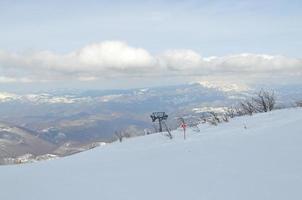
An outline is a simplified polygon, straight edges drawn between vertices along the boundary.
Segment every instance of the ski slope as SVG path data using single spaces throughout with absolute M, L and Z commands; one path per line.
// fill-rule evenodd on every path
M 0 167 L 0 199 L 7 200 L 62 200 L 68 199 L 72 200 L 93 199 L 154 200 L 158 199 L 167 200 L 280 200 L 288 199 L 293 200 L 302 200 L 302 109 L 286 109 L 252 116 L 239 117 L 216 127 L 206 125 L 200 126 L 201 132 L 188 131 L 187 140 L 184 141 L 180 130 L 173 131 L 174 137 L 172 141 L 162 134 L 157 134 L 125 140 L 123 143 L 115 143 L 61 159 L 30 164 Z

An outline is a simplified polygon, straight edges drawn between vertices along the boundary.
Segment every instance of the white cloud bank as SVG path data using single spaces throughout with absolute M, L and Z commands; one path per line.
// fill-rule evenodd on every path
M 272 73 L 279 76 L 302 76 L 302 61 L 301 59 L 259 54 L 245 54 L 231 55 L 220 57 L 204 57 L 192 50 L 169 50 L 157 55 L 153 55 L 146 50 L 141 48 L 132 47 L 123 42 L 117 41 L 107 41 L 100 43 L 92 44 L 66 54 L 60 54 L 48 51 L 33 52 L 20 54 L 12 53 L 4 51 L 0 51 L 0 82 L 26 82 L 63 80 L 76 79 L 80 81 L 91 81 L 106 77 L 129 77 L 133 76 L 146 77 L 154 76 L 158 77 L 175 76 L 207 76 L 211 75 L 215 76 L 220 75 L 230 74 L 234 76 L 240 75 L 241 78 L 253 75 L 266 75 Z

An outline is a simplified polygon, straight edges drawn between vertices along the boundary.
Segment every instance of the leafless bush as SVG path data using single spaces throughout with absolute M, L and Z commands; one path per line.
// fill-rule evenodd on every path
M 115 131 L 115 136 L 121 143 L 122 141 L 124 136 L 122 131 Z
M 218 123 L 215 119 L 211 118 L 210 118 L 206 121 L 210 124 L 216 126 L 218 125 Z
M 247 100 L 240 103 L 240 109 L 242 114 L 245 115 L 251 115 L 256 112 L 256 109 L 254 103 L 253 105 L 253 101 L 249 100 Z
M 125 138 L 129 138 L 133 137 L 133 134 L 132 133 L 128 131 L 124 131 L 123 134 L 123 135 Z
M 221 122 L 221 118 L 220 120 L 218 113 L 213 112 L 209 112 L 210 116 L 211 115 L 214 120 L 216 120 L 219 124 Z
M 183 117 L 179 117 L 178 119 L 179 125 L 180 127 L 181 124 L 185 124 L 185 119 Z
M 297 101 L 296 104 L 297 107 L 302 107 L 302 99 L 301 101 Z
M 177 126 L 180 127 L 182 123 L 183 124 L 186 124 L 188 128 L 189 126 L 191 129 L 192 130 L 196 132 L 200 132 L 200 130 L 198 126 L 201 122 L 203 119 L 204 118 L 194 117 L 190 117 L 186 118 L 182 117 L 178 117 L 180 118 L 177 118 L 177 122 L 178 122 Z
M 237 111 L 235 107 L 234 109 L 233 105 L 232 107 L 228 108 L 225 113 L 228 117 L 233 118 L 237 115 Z
M 206 121 L 212 125 L 213 125 L 217 126 L 221 121 L 217 113 L 213 112 L 209 112 L 208 114 L 210 115 L 207 119 Z
M 274 109 L 276 101 L 275 95 L 273 91 L 269 92 L 270 91 L 266 91 L 262 89 L 261 89 L 257 95 L 256 97 L 252 98 L 253 103 L 254 101 L 254 106 L 257 112 L 268 112 Z
M 222 116 L 222 120 L 225 122 L 229 122 L 229 116 L 227 114 L 223 114 Z
M 245 107 L 247 106 L 248 109 L 250 106 L 250 110 L 252 107 L 248 104 L 246 105 L 246 102 L 241 102 L 239 106 L 233 106 L 227 109 L 225 112 L 226 117 L 231 118 L 233 118 L 239 116 L 245 115 L 251 113 L 249 112 L 248 112 L 244 109 L 241 107 Z M 245 105 L 242 105 L 243 104 Z
M 275 107 L 276 102 L 276 98 L 274 93 L 272 90 L 271 92 L 261 89 L 257 95 L 249 100 L 244 101 L 240 103 L 240 108 L 242 112 L 242 114 L 252 115 L 254 113 L 264 112 L 268 112 L 274 109 Z
M 201 123 L 204 124 L 207 122 L 207 118 L 203 117 L 201 119 Z
M 235 108 L 236 114 L 236 116 L 241 116 L 245 115 L 245 112 L 240 108 L 242 107 L 237 107 Z

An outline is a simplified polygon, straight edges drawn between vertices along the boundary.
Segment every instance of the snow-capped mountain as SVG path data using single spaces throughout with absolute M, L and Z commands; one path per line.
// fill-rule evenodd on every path
M 226 82 L 222 81 L 209 81 L 203 80 L 205 81 L 200 81 L 197 83 L 206 88 L 215 89 L 220 90 L 218 91 L 229 92 L 245 92 L 250 90 L 250 87 L 245 84 L 233 83 Z
M 16 94 L 5 92 L 0 92 L 0 102 L 4 102 L 13 101 L 19 99 L 19 96 Z
M 82 98 L 71 95 L 64 95 L 60 96 L 47 93 L 29 94 L 22 95 L 11 93 L 4 92 L 0 92 L 0 103 L 11 102 L 22 102 L 26 103 L 43 104 L 67 104 L 79 102 L 85 102 L 89 101 L 89 98 Z

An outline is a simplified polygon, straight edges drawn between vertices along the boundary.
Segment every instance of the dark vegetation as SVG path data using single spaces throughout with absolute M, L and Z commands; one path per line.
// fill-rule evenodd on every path
M 252 97 L 243 101 L 242 101 L 236 106 L 229 107 L 224 113 L 222 113 L 208 112 L 206 116 L 202 118 L 202 122 L 204 123 L 208 123 L 215 126 L 223 122 L 228 122 L 229 118 L 233 118 L 239 116 L 248 115 L 252 115 L 256 113 L 262 113 L 271 111 L 275 109 L 276 107 L 276 97 L 274 91 L 269 91 L 262 89 L 259 92 Z M 302 102 L 298 103 L 297 101 L 298 106 L 302 106 Z

